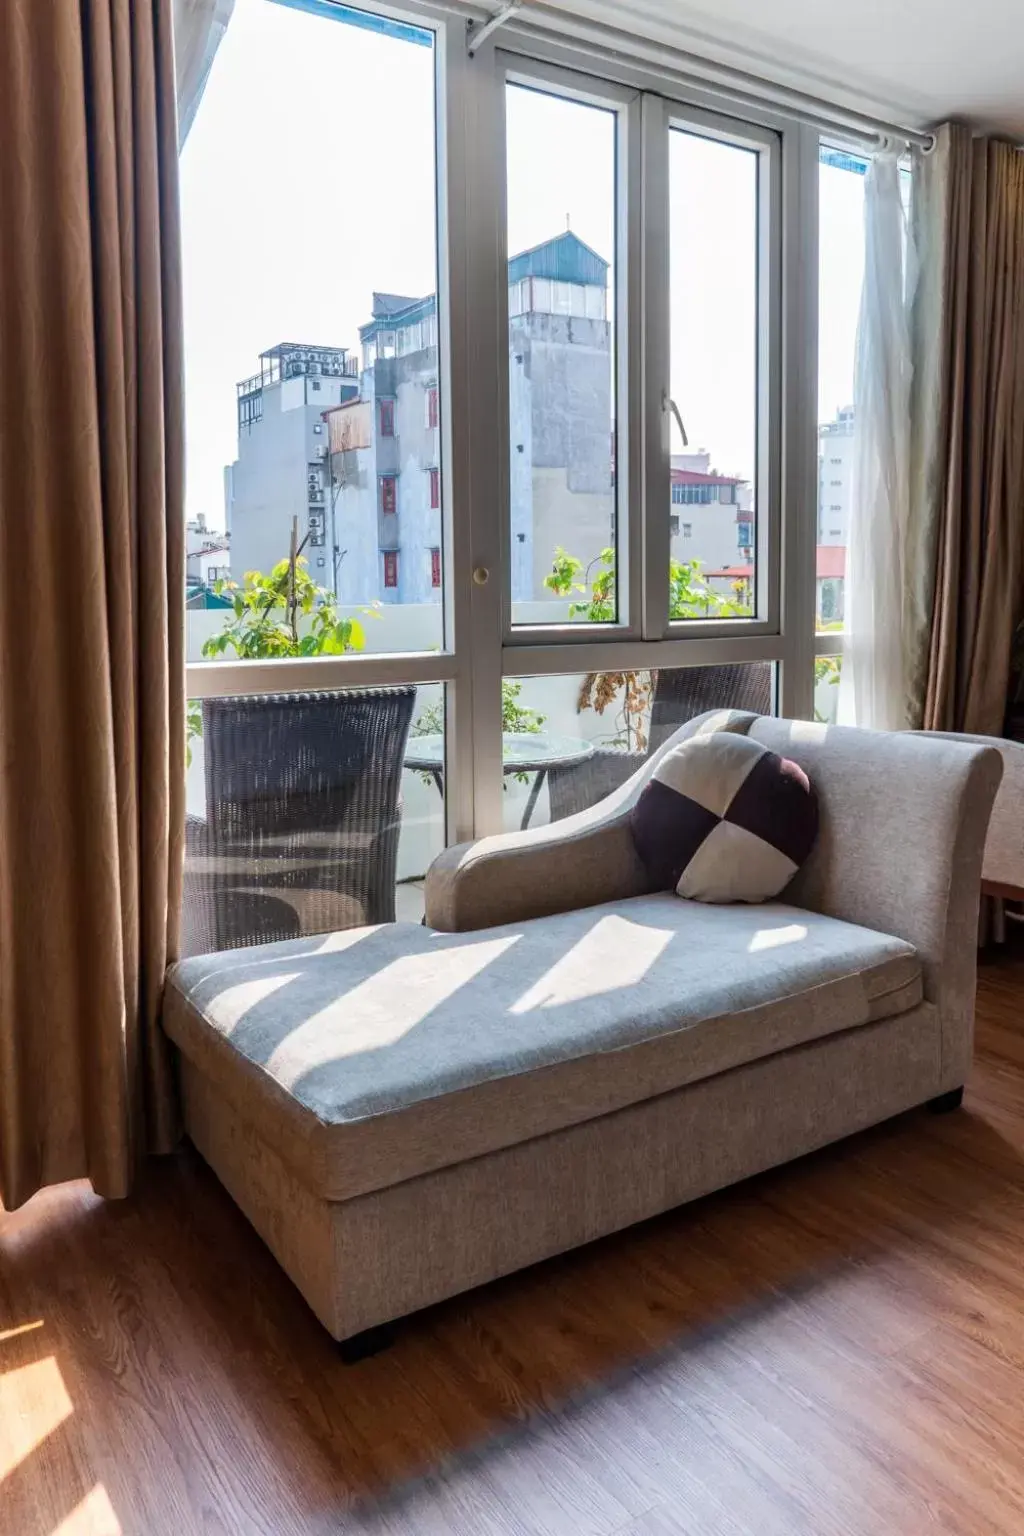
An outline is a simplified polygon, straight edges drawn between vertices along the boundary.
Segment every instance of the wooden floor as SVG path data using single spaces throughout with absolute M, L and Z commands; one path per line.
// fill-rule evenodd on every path
M 964 1111 L 941 1118 L 915 1113 L 829 1151 L 409 1320 L 390 1353 L 350 1369 L 210 1174 L 190 1155 L 154 1165 L 145 1188 L 131 1203 L 103 1205 L 81 1185 L 50 1192 L 0 1220 L 0 1531 L 9 1536 L 160 1536 L 372 1532 L 385 1536 L 535 1536 L 671 1536 L 903 1536 L 1024 1532 L 1024 960 L 1005 957 L 982 972 L 977 1062 Z

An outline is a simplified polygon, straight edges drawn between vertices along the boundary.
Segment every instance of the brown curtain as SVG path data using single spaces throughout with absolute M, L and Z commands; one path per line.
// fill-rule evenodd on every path
M 104 1196 L 124 1196 L 141 1153 L 172 1146 L 176 1130 L 170 1061 L 156 1022 L 164 972 L 177 943 L 184 812 L 184 738 L 182 410 L 176 130 L 170 0 L 3 0 L 0 4 L 0 921 L 0 1199 L 11 1209 L 45 1184 L 86 1175 Z
M 1013 628 L 1021 615 L 1020 586 L 1024 545 L 1024 157 L 1008 144 L 986 139 L 971 140 L 968 130 L 957 127 L 952 137 L 946 219 L 946 282 L 941 318 L 940 388 L 943 420 L 937 502 L 937 539 L 933 610 L 923 722 L 926 728 L 1001 734 L 1004 720 Z

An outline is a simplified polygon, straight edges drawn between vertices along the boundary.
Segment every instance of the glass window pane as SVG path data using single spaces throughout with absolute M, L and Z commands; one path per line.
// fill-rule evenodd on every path
M 434 40 L 432 32 L 347 8 L 287 6 L 264 0 L 238 0 L 181 157 L 186 346 L 188 658 L 438 649 L 444 642 L 442 586 L 431 584 L 431 550 L 443 549 L 441 499 L 432 497 L 432 472 L 441 463 L 438 421 L 427 414 L 427 390 L 438 385 Z M 279 593 L 266 622 L 260 622 L 267 589 L 248 572 L 286 589 L 293 538 L 312 607 L 295 619 Z M 373 124 L 373 151 L 339 127 L 338 91 L 309 88 L 315 80 L 344 82 L 344 120 Z M 256 619 L 239 632 L 230 615 L 236 589 Z M 395 477 L 396 497 L 388 508 L 377 493 L 384 477 Z M 382 80 L 388 81 L 388 111 L 380 114 Z
M 772 714 L 775 700 L 775 663 L 757 662 L 649 671 L 504 679 L 502 685 L 504 739 L 504 822 L 507 830 L 553 822 L 592 806 L 616 789 L 682 724 L 707 710 L 733 708 Z
M 671 532 L 670 619 L 675 620 L 754 615 L 757 589 L 758 154 L 675 128 L 669 134 L 671 390 L 689 441 L 685 447 L 672 423 L 671 502 L 692 508 L 688 536 Z
M 422 881 L 429 865 L 444 846 L 444 685 L 266 697 L 255 696 L 190 702 L 186 858 L 183 910 L 183 954 L 202 953 L 399 919 L 419 921 L 423 913 Z
M 509 84 L 506 93 L 509 282 L 522 295 L 509 323 L 511 590 L 514 624 L 563 623 L 573 618 L 612 622 L 618 618 L 615 561 L 618 534 L 614 477 L 615 376 L 614 300 L 616 249 L 616 116 L 612 111 L 563 98 L 549 92 Z M 591 600 L 595 579 L 604 595 L 595 605 Z
M 816 549 L 816 630 L 842 630 L 845 616 L 846 559 L 853 499 L 855 427 L 854 388 L 856 340 L 864 266 L 864 179 L 868 166 L 867 159 L 822 145 L 819 157 L 819 208 L 818 513 Z
M 843 657 L 841 655 L 816 657 L 814 664 L 814 719 L 822 723 L 836 724 L 838 716 L 839 690 Z

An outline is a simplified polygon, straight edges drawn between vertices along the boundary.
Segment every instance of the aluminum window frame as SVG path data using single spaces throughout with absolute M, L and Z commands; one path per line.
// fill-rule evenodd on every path
M 817 493 L 817 221 L 818 129 L 797 123 L 772 106 L 723 113 L 722 102 L 636 61 L 596 61 L 571 43 L 517 35 L 513 23 L 468 56 L 464 19 L 416 0 L 396 5 L 359 0 L 359 9 L 429 29 L 434 35 L 437 263 L 438 445 L 443 481 L 441 499 L 444 642 L 441 651 L 257 661 L 201 661 L 187 664 L 187 692 L 191 698 L 403 684 L 446 684 L 446 840 L 456 842 L 502 829 L 501 681 L 513 677 L 769 660 L 775 663 L 781 713 L 813 718 L 813 657 L 843 652 L 841 632 L 815 633 Z M 627 523 L 618 563 L 628 602 L 624 624 L 511 627 L 508 547 L 508 312 L 505 195 L 504 86 L 510 75 L 606 104 L 618 100 L 624 142 L 617 174 L 617 280 L 617 467 L 619 524 Z M 770 471 L 776 507 L 770 587 L 775 596 L 770 619 L 667 623 L 669 458 L 662 441 L 667 423 L 657 391 L 668 375 L 645 345 L 644 319 L 668 240 L 650 237 L 657 214 L 657 154 L 667 160 L 667 119 L 715 125 L 731 140 L 774 134 L 772 249 L 778 270 L 770 431 L 776 437 Z M 664 558 L 645 535 L 642 508 L 663 475 Z
M 501 532 L 501 630 L 504 647 L 514 647 L 559 642 L 575 645 L 605 639 L 610 633 L 624 640 L 641 638 L 642 548 L 639 463 L 642 432 L 640 385 L 640 289 L 641 95 L 635 88 L 539 57 L 495 48 L 493 57 L 494 99 L 494 140 L 500 147 L 499 172 L 493 184 L 498 198 L 494 213 L 499 225 L 504 256 L 503 279 L 496 297 L 499 323 L 506 339 L 504 359 L 497 360 L 501 367 L 500 420 L 503 425 L 503 446 L 500 459 L 503 526 Z M 512 617 L 511 576 L 510 426 L 507 342 L 509 320 L 508 293 L 506 93 L 509 83 L 615 113 L 615 205 L 614 294 L 615 482 L 617 620 L 604 624 L 578 622 L 515 624 Z
M 782 273 L 781 136 L 778 130 L 753 123 L 737 126 L 737 120 L 665 97 L 662 122 L 653 124 L 650 138 L 664 130 L 664 144 L 656 145 L 648 171 L 648 196 L 669 207 L 668 148 L 672 132 L 679 131 L 757 155 L 757 194 L 755 432 L 755 614 L 748 618 L 665 620 L 665 638 L 698 629 L 707 634 L 780 634 L 781 461 L 782 439 L 781 349 Z M 656 234 L 667 243 L 658 256 L 659 289 L 649 294 L 644 335 L 654 338 L 652 366 L 656 371 L 647 384 L 651 396 L 668 398 L 671 386 L 670 322 L 671 300 L 667 219 L 660 222 Z M 650 471 L 658 486 L 667 470 L 666 504 L 670 501 L 671 417 L 666 410 L 663 425 L 665 465 L 655 464 Z M 667 548 L 664 569 L 666 609 L 669 559 Z M 648 582 L 659 578 L 655 569 L 648 569 Z M 656 98 L 650 110 L 657 113 Z

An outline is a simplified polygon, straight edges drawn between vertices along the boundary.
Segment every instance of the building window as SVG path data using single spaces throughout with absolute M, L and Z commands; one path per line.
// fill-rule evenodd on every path
M 381 512 L 385 514 L 395 514 L 397 509 L 397 477 L 393 475 L 380 476 L 380 502 Z
M 396 589 L 398 585 L 398 551 L 386 551 L 383 555 L 383 565 L 384 585 L 385 589 Z
M 693 525 L 689 522 L 684 522 L 682 525 L 682 534 L 684 538 L 691 538 L 693 533 Z
M 431 562 L 431 586 L 436 589 L 441 587 L 441 552 L 439 548 L 432 548 L 430 552 Z
M 388 437 L 395 437 L 395 417 L 394 413 L 395 403 L 393 399 L 381 399 L 379 403 L 380 431 L 381 436 Z
M 698 505 L 707 505 L 719 500 L 730 501 L 734 499 L 731 493 L 727 494 L 724 487 L 721 499 L 719 495 L 720 487 L 704 483 L 678 483 L 671 486 L 671 499 L 674 504 Z
M 428 429 L 436 429 L 438 425 L 438 390 L 436 386 L 428 387 L 426 398 L 426 425 Z
M 313 433 L 316 435 L 321 435 L 323 431 L 323 423 L 314 423 L 313 428 Z
M 672 514 L 670 517 L 670 532 L 671 536 L 678 536 L 680 528 L 680 520 L 678 514 Z
M 429 471 L 429 483 L 430 505 L 431 509 L 438 509 L 440 505 L 440 473 L 438 467 L 432 467 Z
M 837 528 L 835 529 L 829 529 L 829 536 L 832 537 L 837 538 L 841 536 L 841 530 Z
M 742 548 L 749 547 L 752 542 L 752 525 L 748 522 L 741 522 L 737 524 L 737 538 L 738 546 Z

